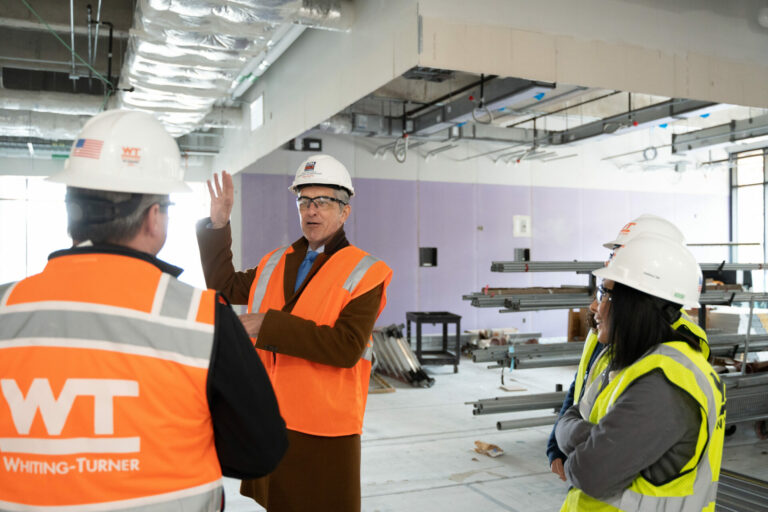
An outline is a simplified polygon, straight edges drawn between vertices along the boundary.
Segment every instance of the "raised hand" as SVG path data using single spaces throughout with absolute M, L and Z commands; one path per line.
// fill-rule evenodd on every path
M 211 200 L 210 211 L 211 224 L 215 228 L 222 228 L 228 224 L 234 201 L 234 189 L 231 175 L 225 171 L 222 171 L 221 183 L 220 185 L 218 174 L 214 173 L 213 185 L 210 180 L 206 180 Z

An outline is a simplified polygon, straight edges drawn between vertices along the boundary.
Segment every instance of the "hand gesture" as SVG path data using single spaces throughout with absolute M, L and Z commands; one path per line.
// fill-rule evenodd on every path
M 566 481 L 566 476 L 565 476 L 563 460 L 559 458 L 555 458 L 551 464 L 550 468 L 551 472 L 557 475 L 562 481 Z
M 210 179 L 206 181 L 211 199 L 210 212 L 211 223 L 214 228 L 221 228 L 227 225 L 233 207 L 234 199 L 234 189 L 231 175 L 225 171 L 222 171 L 222 177 L 220 185 L 218 174 L 214 173 L 215 191 Z
M 264 318 L 266 313 L 247 313 L 238 316 L 246 330 L 250 337 L 257 337 Z

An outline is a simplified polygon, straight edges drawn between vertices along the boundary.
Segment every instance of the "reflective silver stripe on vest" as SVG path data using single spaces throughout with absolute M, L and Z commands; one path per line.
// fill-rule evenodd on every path
M 368 361 L 372 361 L 373 353 L 373 349 L 372 342 L 370 342 L 363 353 L 361 357 L 361 359 L 367 360 Z
M 163 273 L 159 280 L 155 291 L 155 295 L 153 300 L 153 304 L 151 310 L 151 315 L 159 315 L 161 310 L 166 292 L 167 287 L 170 279 L 170 275 Z
M 368 271 L 379 259 L 371 255 L 367 255 L 362 258 L 351 272 L 342 287 L 350 293 L 356 288 Z M 373 340 L 370 339 L 366 348 L 361 357 L 362 360 L 372 361 L 373 355 Z
M 367 272 L 379 259 L 370 255 L 365 255 L 358 263 L 352 271 L 342 287 L 351 293 L 360 282 Z
M 0 511 L 14 511 L 75 512 L 165 512 L 169 511 L 178 512 L 215 512 L 220 510 L 223 491 L 221 480 L 216 481 L 189 489 L 142 498 L 100 503 L 65 506 L 32 506 L 0 501 Z
M 707 443 L 696 468 L 696 475 L 693 486 L 693 495 L 681 497 L 661 497 L 646 495 L 627 489 L 613 499 L 603 500 L 621 510 L 631 510 L 641 512 L 699 512 L 710 503 L 715 502 L 717 490 L 717 482 L 712 482 L 713 474 L 710 466 L 709 453 L 711 442 L 711 438 Z M 700 368 L 694 364 L 691 360 L 679 351 L 666 345 L 661 345 L 647 355 L 659 354 L 669 357 L 691 371 L 695 377 L 697 384 L 706 395 L 709 413 L 707 417 L 709 435 L 712 436 L 716 427 L 718 412 L 709 376 L 703 374 Z
M 0 349 L 18 346 L 77 346 L 153 355 L 158 352 L 157 357 L 180 360 L 173 355 L 191 359 L 192 365 L 207 367 L 213 344 L 213 325 L 187 320 L 191 298 L 194 294 L 194 288 L 174 279 L 169 284 L 159 312 L 168 311 L 171 317 L 157 316 L 124 308 L 73 302 L 53 302 L 31 303 L 0 307 Z M 140 350 L 121 349 L 118 345 L 135 347 Z
M 165 294 L 159 314 L 164 317 L 182 319 L 188 319 L 192 299 L 195 294 L 196 289 L 181 282 L 175 279 L 171 279 L 166 286 Z M 197 304 L 193 307 L 197 308 Z
M 7 302 L 7 301 L 17 282 L 5 283 L 7 284 L 0 285 L 0 307 L 4 306 Z
M 275 268 L 289 247 L 287 246 L 277 250 L 270 256 L 262 269 L 254 291 L 251 303 L 251 312 L 257 313 L 259 311 L 268 286 L 269 280 Z

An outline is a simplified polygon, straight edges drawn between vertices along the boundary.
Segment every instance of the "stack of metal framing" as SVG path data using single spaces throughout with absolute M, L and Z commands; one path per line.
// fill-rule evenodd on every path
M 518 289 L 496 289 L 494 293 L 481 292 L 463 296 L 473 307 L 499 307 L 501 312 L 511 312 L 586 307 L 593 301 L 592 295 L 596 282 L 590 271 L 604 266 L 604 262 L 552 261 L 530 262 L 499 261 L 491 263 L 491 272 L 572 272 L 589 275 L 589 284 L 584 293 L 526 293 Z M 515 344 L 505 347 L 490 347 L 473 351 L 472 356 L 474 362 L 495 361 L 493 367 L 508 366 L 513 369 L 565 366 L 578 364 L 584 343 L 570 343 L 533 345 Z M 713 356 L 734 358 L 738 353 L 746 354 L 768 349 L 768 335 L 751 333 L 753 311 L 755 303 L 768 301 L 768 293 L 759 293 L 736 290 L 704 290 L 699 301 L 702 305 L 731 305 L 735 303 L 748 303 L 750 308 L 747 334 L 707 334 Z M 768 374 L 746 374 L 746 363 L 739 374 L 723 374 L 728 396 L 728 414 L 725 419 L 729 425 L 747 421 L 765 422 L 768 418 Z M 474 405 L 473 414 L 489 414 L 550 408 L 557 399 L 552 393 L 514 397 L 503 397 L 467 402 Z M 724 263 L 700 263 L 701 270 L 766 270 L 765 263 L 748 264 Z M 556 415 L 497 423 L 497 429 L 502 430 L 555 422 Z
M 766 510 L 768 501 L 768 482 L 752 477 L 731 471 L 723 468 L 720 474 L 715 508 L 716 512 L 753 512 Z
M 583 350 L 584 342 L 567 342 L 563 343 L 529 344 L 515 343 L 509 345 L 493 346 L 472 351 L 472 362 L 496 362 L 489 368 L 508 367 L 512 369 L 520 369 L 565 366 L 578 365 Z M 709 345 L 713 356 L 735 358 L 738 354 L 755 352 L 768 350 L 768 334 L 708 333 Z
M 424 372 L 418 359 L 403 336 L 402 330 L 404 325 L 393 325 L 387 327 L 375 329 L 372 334 L 375 370 L 403 381 L 415 387 L 431 387 L 434 383 L 434 378 L 430 377 Z

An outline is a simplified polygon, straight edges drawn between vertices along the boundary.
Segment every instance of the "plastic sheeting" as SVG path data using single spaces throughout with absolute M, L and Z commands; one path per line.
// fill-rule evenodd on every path
M 342 0 L 139 0 L 136 7 L 127 54 L 123 65 L 119 88 L 124 89 L 133 88 L 133 92 L 119 91 L 118 107 L 149 111 L 162 120 L 172 135 L 179 136 L 190 132 L 199 126 L 213 106 L 226 103 L 235 88 L 242 83 L 250 71 L 246 68 L 279 42 L 276 38 L 286 34 L 285 27 L 294 24 L 336 30 L 347 30 L 351 22 L 351 13 L 341 11 Z

